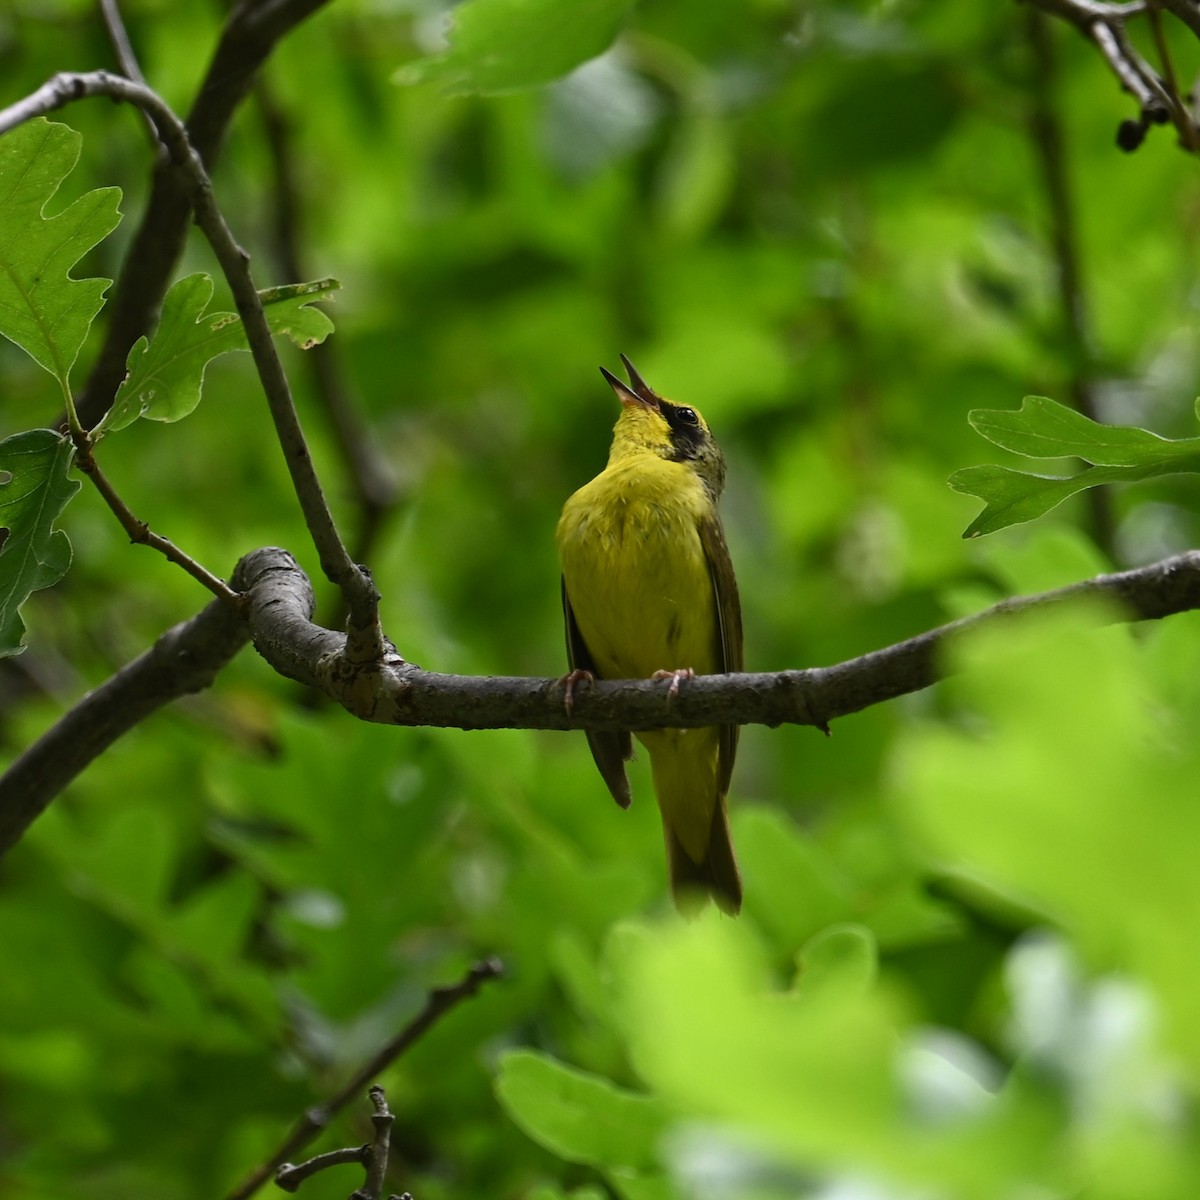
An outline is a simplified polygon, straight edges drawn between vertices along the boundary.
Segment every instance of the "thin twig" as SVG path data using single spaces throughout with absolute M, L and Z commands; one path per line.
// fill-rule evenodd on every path
M 146 81 L 135 54 L 117 4 L 117 0 L 97 0 L 105 30 L 116 61 L 123 75 L 131 81 L 144 85 Z
M 146 81 L 135 53 L 116 0 L 96 0 L 113 55 L 122 74 L 131 81 L 144 85 Z M 138 110 L 138 115 L 147 131 L 151 144 L 156 150 L 161 148 L 153 121 L 144 111 Z
M 1194 0 L 1154 0 L 1159 6 L 1169 11 L 1179 20 L 1188 27 L 1195 36 L 1200 38 L 1200 8 Z
M 27 120 L 89 96 L 102 95 L 136 105 L 149 114 L 185 186 L 199 226 L 207 238 L 229 284 L 265 394 L 276 432 L 305 521 L 325 574 L 342 591 L 350 615 L 347 654 L 357 662 L 376 661 L 384 651 L 378 616 L 378 594 L 368 574 L 353 562 L 341 540 L 321 488 L 273 339 L 248 264 L 248 254 L 239 246 L 214 199 L 209 177 L 181 122 L 155 91 L 105 72 L 58 74 L 29 96 L 0 111 L 0 134 Z
M 1167 98 L 1161 84 L 1129 43 L 1121 27 L 1097 20 L 1089 26 L 1087 32 L 1122 84 L 1135 98 L 1143 112 L 1147 114 L 1169 109 Z
M 204 689 L 245 644 L 249 636 L 247 628 L 229 604 L 215 600 L 194 617 L 163 634 L 152 647 L 91 692 L 15 760 L 0 779 L 0 859 L 15 844 L 46 807 L 88 765 L 122 735 L 152 713 L 181 696 Z
M 101 349 L 77 402 L 84 425 L 94 426 L 108 409 L 125 374 L 127 354 L 137 338 L 150 332 L 185 242 L 191 212 L 188 197 L 168 163 L 162 162 L 156 167 L 141 221 L 133 236 L 106 309 L 107 324 Z M 231 3 L 229 16 L 186 120 L 189 139 L 208 170 L 213 169 L 230 122 L 263 63 L 283 36 L 330 0 L 278 0 L 274 3 Z
M 362 1200 L 381 1200 L 387 1171 L 390 1152 L 390 1136 L 394 1118 L 388 1106 L 384 1089 L 374 1084 L 368 1091 L 373 1107 L 372 1120 L 374 1135 L 367 1161 L 367 1177 L 361 1192 Z
M 328 339 L 308 351 L 303 358 L 316 395 L 328 419 L 358 508 L 358 528 L 352 544 L 355 562 L 368 562 L 385 517 L 396 505 L 398 490 L 395 475 L 369 430 L 362 409 L 347 382 L 336 339 Z M 301 255 L 303 219 L 290 120 L 264 81 L 255 89 L 273 173 L 274 247 L 281 279 L 302 280 L 310 277 Z
M 1132 44 L 1126 30 L 1126 19 L 1146 13 L 1153 3 L 1160 3 L 1176 12 L 1178 5 L 1170 0 L 1147 0 L 1134 4 L 1099 3 L 1095 0 L 1027 0 L 1030 6 L 1065 20 L 1096 45 L 1123 88 L 1136 98 L 1140 111 L 1140 120 L 1124 122 L 1118 140 L 1123 149 L 1131 150 L 1139 144 L 1147 126 L 1171 119 L 1174 107 L 1168 87 Z M 1194 0 L 1179 0 L 1184 4 L 1195 8 Z
M 182 569 L 220 599 L 240 611 L 241 599 L 236 591 L 169 540 L 153 532 L 146 522 L 136 517 L 115 490 L 95 459 L 90 439 L 84 430 L 72 435 L 76 446 L 75 466 L 90 479 L 133 543 L 147 546 L 157 551 Z
M 1200 133 L 1187 105 L 1180 94 L 1172 59 L 1163 28 L 1159 0 L 1149 4 L 1147 16 L 1150 23 L 1161 67 L 1172 118 L 1183 145 L 1189 152 L 1195 153 L 1200 147 Z
M 1046 11 L 1069 20 L 1073 23 L 1082 26 L 1092 21 L 1119 21 L 1142 13 L 1147 9 L 1148 0 L 1135 0 L 1131 3 L 1106 3 L 1099 0 L 1030 0 Z
M 305 1180 L 322 1171 L 337 1166 L 351 1164 L 365 1164 L 368 1160 L 371 1150 L 369 1143 L 358 1147 L 340 1148 L 316 1155 L 297 1164 L 286 1162 L 278 1167 L 274 1180 L 276 1187 L 294 1194 Z
M 502 973 L 502 964 L 495 958 L 474 963 L 457 984 L 433 989 L 429 994 L 423 1009 L 325 1104 L 309 1108 L 272 1154 L 257 1167 L 228 1195 L 227 1200 L 247 1200 L 284 1163 L 289 1161 L 315 1138 L 348 1103 L 362 1092 L 369 1082 L 420 1039 L 439 1020 L 465 1000 L 474 996 L 484 984 L 497 978 Z

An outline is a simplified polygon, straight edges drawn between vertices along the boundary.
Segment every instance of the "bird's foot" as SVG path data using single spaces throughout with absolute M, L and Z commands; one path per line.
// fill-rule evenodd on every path
M 577 668 L 559 680 L 559 685 L 564 688 L 564 706 L 568 714 L 572 713 L 574 705 L 574 688 L 581 682 L 593 683 L 596 677 L 589 671 Z
M 695 671 L 691 668 L 682 668 L 673 670 L 661 670 L 655 671 L 651 678 L 656 680 L 671 679 L 667 694 L 667 702 L 668 708 L 673 700 L 678 695 L 681 681 L 695 679 Z

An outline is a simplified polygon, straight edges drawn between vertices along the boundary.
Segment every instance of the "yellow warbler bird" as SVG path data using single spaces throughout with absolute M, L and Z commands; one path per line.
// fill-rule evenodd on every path
M 574 680 L 589 675 L 610 680 L 671 676 L 668 700 L 687 676 L 743 670 L 742 626 L 737 586 L 717 507 L 726 472 L 723 455 L 698 410 L 669 401 L 652 390 L 622 354 L 631 385 L 600 369 L 622 404 L 606 469 L 567 500 L 555 535 L 561 559 L 568 656 L 572 671 L 567 684 L 568 707 Z M 727 913 L 739 911 L 743 890 L 728 831 L 726 801 L 739 730 L 732 726 L 638 732 L 636 736 L 649 752 L 654 786 L 663 822 L 671 887 L 678 905 L 710 894 Z M 594 760 L 617 803 L 627 808 L 631 798 L 623 763 L 633 755 L 629 733 L 587 732 Z

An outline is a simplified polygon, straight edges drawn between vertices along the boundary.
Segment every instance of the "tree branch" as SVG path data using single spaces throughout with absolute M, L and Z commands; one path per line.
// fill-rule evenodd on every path
M 1152 620 L 1200 608 L 1200 551 L 1190 551 L 1141 568 L 1098 577 L 1049 592 L 1006 600 L 985 611 L 831 667 L 699 677 L 689 680 L 668 706 L 662 681 L 597 681 L 577 688 L 571 713 L 566 712 L 561 679 L 459 676 L 423 671 L 390 648 L 382 660 L 367 664 L 346 656 L 346 636 L 311 623 L 314 601 L 310 580 L 287 551 L 268 547 L 245 556 L 231 579 L 244 598 L 246 627 L 230 605 L 216 600 L 196 617 L 166 633 L 152 648 L 86 697 L 12 764 L 0 780 L 0 858 L 65 786 L 120 735 L 172 699 L 207 686 L 250 636 L 262 657 L 279 673 L 322 691 L 360 719 L 378 723 L 472 729 L 494 728 L 636 730 L 734 723 L 795 724 L 825 728 L 830 721 L 932 685 L 945 675 L 942 651 L 954 637 L 1022 613 L 1051 610 L 1085 599 L 1105 599 L 1123 608 L 1131 620 Z
M 350 1164 L 364 1165 L 372 1151 L 369 1143 L 358 1147 L 345 1147 L 318 1154 L 298 1164 L 286 1162 L 278 1167 L 274 1181 L 279 1189 L 292 1193 L 296 1192 L 303 1182 L 315 1175 L 332 1167 Z
M 154 91 L 104 71 L 83 74 L 61 73 L 24 99 L 0 111 L 0 133 L 85 97 L 101 95 L 135 105 L 149 115 L 187 194 L 197 222 L 209 242 L 229 284 L 263 388 L 296 495 L 325 574 L 341 590 L 349 611 L 350 640 L 346 651 L 353 660 L 370 661 L 382 654 L 382 636 L 378 622 L 378 594 L 368 574 L 353 562 L 341 540 L 321 488 L 249 266 L 247 253 L 239 246 L 215 201 L 208 175 L 181 122 Z
M 77 403 L 83 424 L 94 427 L 109 408 L 125 372 L 127 353 L 138 337 L 149 333 L 186 239 L 191 211 L 189 197 L 174 172 L 164 161 L 156 168 L 142 221 L 133 238 L 107 306 L 108 327 L 103 345 Z M 208 170 L 214 166 L 228 125 L 264 62 L 280 39 L 329 0 L 240 0 L 233 7 L 186 122 L 190 142 Z
M 183 570 L 216 596 L 237 609 L 240 603 L 240 597 L 224 582 L 168 539 L 152 531 L 146 522 L 137 517 L 115 490 L 95 459 L 93 443 L 88 433 L 80 429 L 72 429 L 71 436 L 76 448 L 75 466 L 89 478 L 132 542 L 154 549 Z
M 404 1053 L 423 1036 L 443 1017 L 465 1000 L 474 996 L 484 984 L 499 977 L 503 969 L 498 959 L 490 958 L 473 964 L 458 983 L 432 989 L 421 1011 L 391 1039 L 325 1104 L 309 1108 L 272 1154 L 258 1166 L 228 1195 L 227 1200 L 246 1200 L 281 1167 L 311 1142 L 349 1102 L 359 1095 L 372 1079 Z
M 1117 139 L 1121 148 L 1128 151 L 1137 149 L 1151 124 L 1174 123 L 1184 150 L 1194 153 L 1200 151 L 1200 132 L 1185 100 L 1179 93 L 1160 23 L 1160 10 L 1168 11 L 1200 38 L 1200 7 L 1195 0 L 1147 0 L 1126 4 L 1104 3 L 1097 0 L 1024 0 L 1032 6 L 1072 24 L 1096 46 L 1122 87 L 1136 98 L 1140 111 L 1139 119 L 1122 121 Z M 1147 15 L 1162 64 L 1162 76 L 1147 63 L 1129 38 L 1126 26 L 1128 18 Z
M 81 771 L 129 729 L 174 699 L 206 688 L 248 640 L 247 627 L 227 603 L 215 600 L 196 616 L 170 629 L 148 650 L 86 696 L 11 764 L 0 780 L 0 858 L 21 838 L 29 826 Z
M 1055 262 L 1062 336 L 1069 359 L 1071 395 L 1077 410 L 1093 421 L 1100 421 L 1091 380 L 1092 356 L 1088 334 L 1087 308 L 1076 230 L 1075 210 L 1067 167 L 1065 139 L 1055 97 L 1059 69 L 1047 16 L 1036 7 L 1027 8 L 1026 32 L 1033 58 L 1031 133 L 1044 187 Z M 1094 540 L 1109 559 L 1114 558 L 1115 529 L 1110 490 L 1101 486 L 1086 490 Z
M 388 724 L 476 729 L 496 728 L 638 730 L 733 723 L 798 724 L 824 728 L 828 721 L 930 686 L 946 672 L 941 653 L 952 638 L 1017 614 L 1050 610 L 1085 599 L 1109 600 L 1136 620 L 1153 619 L 1200 608 L 1200 551 L 1190 551 L 1139 569 L 1106 575 L 1041 594 L 1005 600 L 990 609 L 832 667 L 697 677 L 687 682 L 667 707 L 665 683 L 657 680 L 601 681 L 577 687 L 572 712 L 566 711 L 561 680 L 523 677 L 479 677 L 437 674 L 408 663 L 392 648 L 379 663 L 355 664 L 344 655 L 345 636 L 312 624 L 313 596 L 309 579 L 285 550 L 261 548 L 243 559 L 239 567 L 254 647 L 276 671 L 322 691 L 362 720 Z
M 370 427 L 362 407 L 349 382 L 335 338 L 312 346 L 302 358 L 314 393 L 326 417 L 344 467 L 357 511 L 355 532 L 350 541 L 354 562 L 369 563 L 377 540 L 400 496 L 397 478 Z M 299 281 L 311 277 L 301 258 L 303 216 L 293 142 L 293 123 L 264 81 L 255 89 L 273 175 L 274 255 L 280 278 Z M 344 621 L 344 609 L 335 620 Z

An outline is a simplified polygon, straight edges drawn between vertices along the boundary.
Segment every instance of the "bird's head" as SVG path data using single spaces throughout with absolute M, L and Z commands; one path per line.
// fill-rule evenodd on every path
M 723 489 L 726 468 L 724 456 L 699 411 L 693 407 L 677 404 L 661 396 L 648 386 L 626 356 L 620 356 L 630 380 L 628 386 L 602 366 L 600 370 L 621 403 L 622 409 L 615 426 L 609 464 L 634 454 L 650 452 L 670 461 L 679 462 L 696 474 L 715 500 Z

